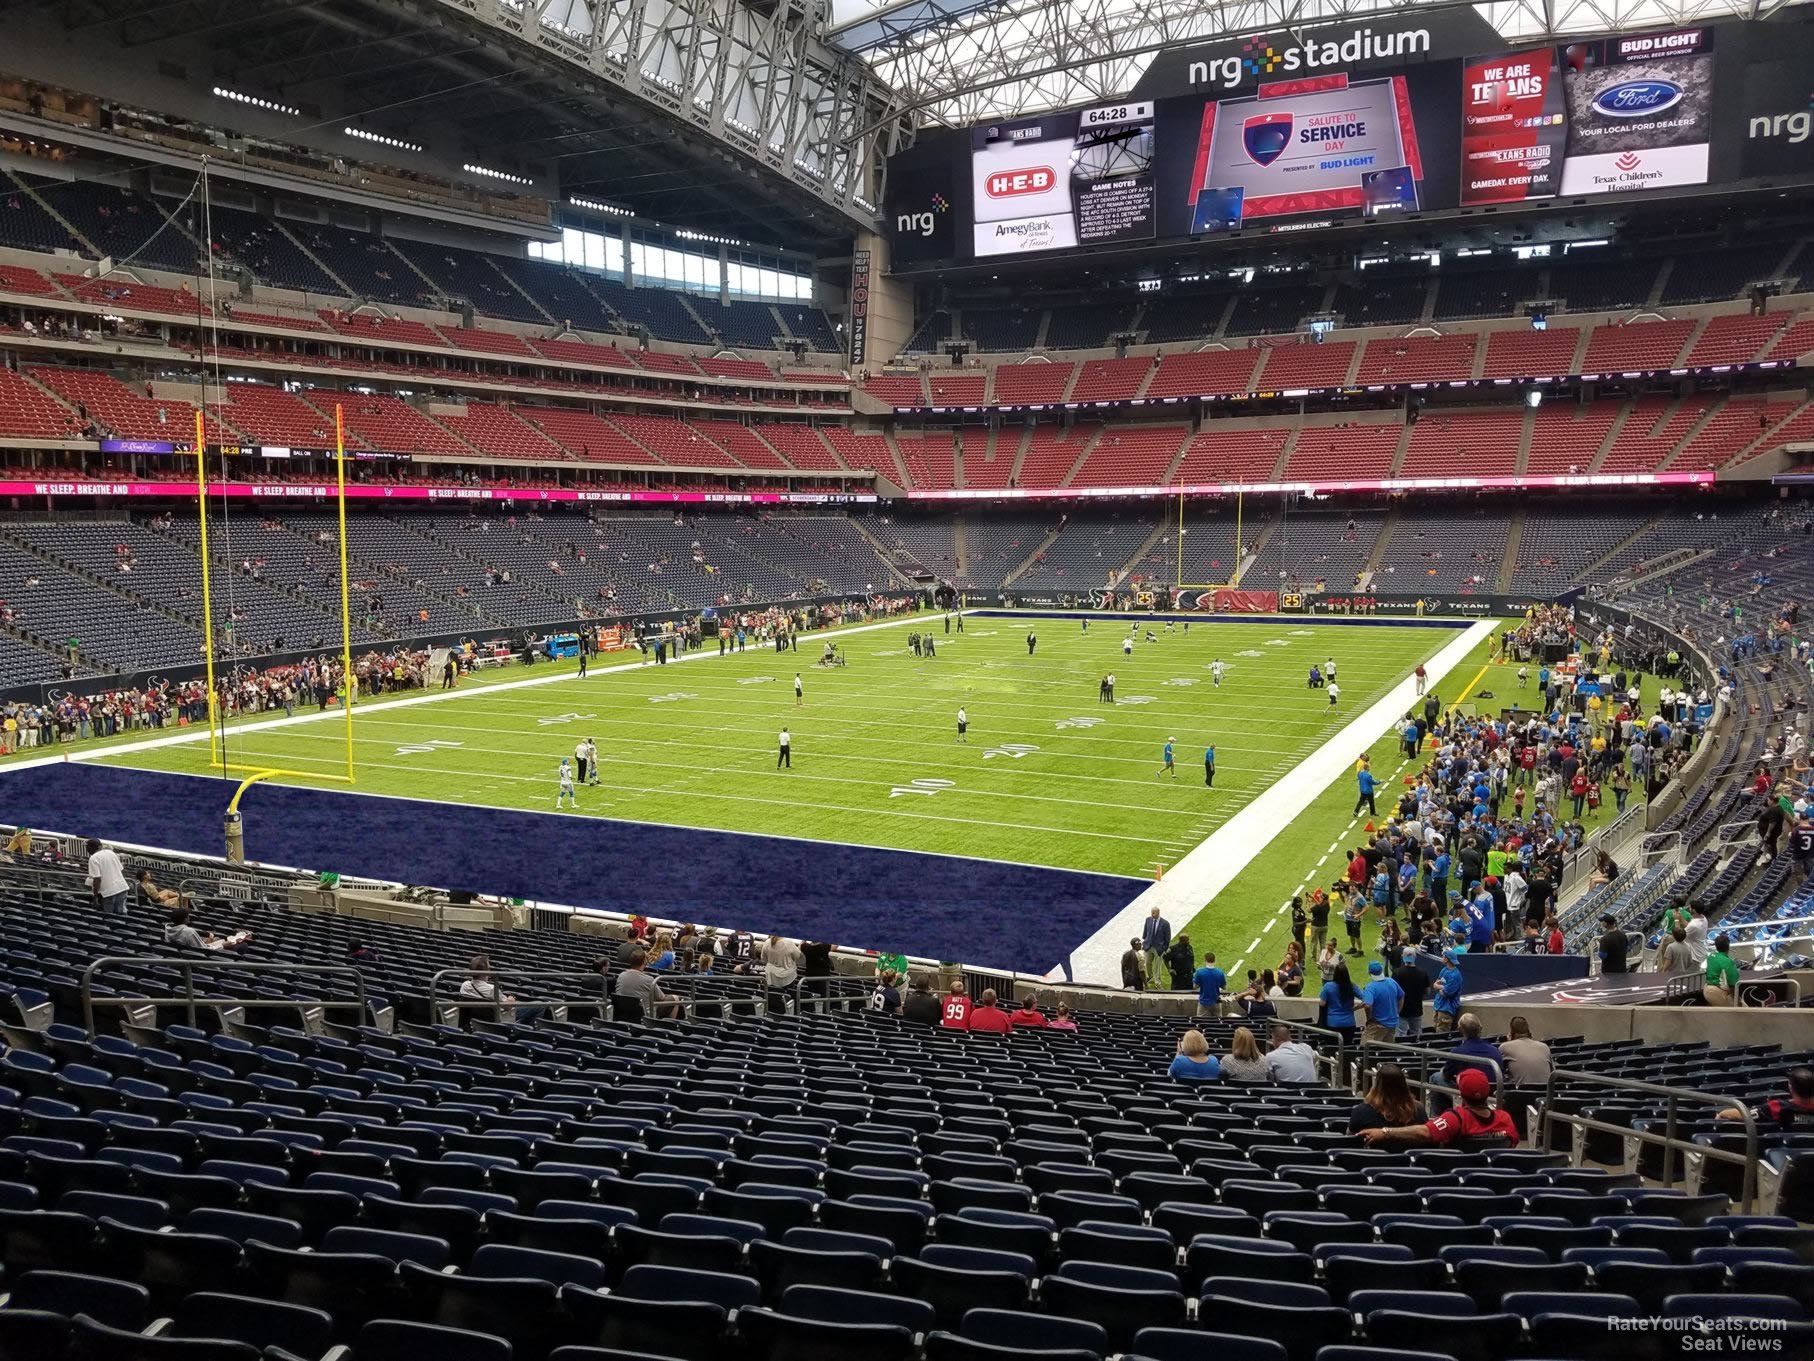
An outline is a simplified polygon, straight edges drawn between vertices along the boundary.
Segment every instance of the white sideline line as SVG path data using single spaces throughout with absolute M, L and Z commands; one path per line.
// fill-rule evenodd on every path
M 1409 675 L 1333 736 L 1324 745 L 1239 810 L 1231 818 L 1093 934 L 1071 954 L 1070 973 L 1077 982 L 1113 986 L 1119 984 L 1119 961 L 1127 939 L 1140 933 L 1140 924 L 1155 906 L 1181 925 L 1219 894 L 1277 836 L 1352 765 L 1355 752 L 1369 750 L 1416 700 L 1414 678 Z M 1481 620 L 1447 643 L 1424 667 L 1434 683 L 1440 681 L 1497 630 L 1495 620 Z

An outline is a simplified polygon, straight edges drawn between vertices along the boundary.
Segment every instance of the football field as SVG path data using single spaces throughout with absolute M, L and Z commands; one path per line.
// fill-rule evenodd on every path
M 571 664 L 493 672 L 450 695 L 417 692 L 365 702 L 355 712 L 357 792 L 555 814 L 558 762 L 588 736 L 599 748 L 599 784 L 579 788 L 577 815 L 975 857 L 1148 878 L 1176 861 L 1456 635 L 1445 629 L 1386 624 L 1322 625 L 1282 621 L 1155 624 L 1139 619 L 1131 656 L 1123 654 L 1126 620 L 979 616 L 947 635 L 940 615 L 804 638 L 797 653 L 755 649 L 719 658 L 715 644 L 675 665 L 642 664 L 636 653 L 599 657 L 583 680 Z M 241 765 L 336 771 L 343 759 L 343 728 L 336 713 L 238 723 L 228 730 L 229 759 Z M 91 760 L 182 773 L 208 773 L 207 743 L 194 739 Z M 1305 684 L 1310 665 L 1335 658 L 1340 705 Z M 836 637 L 849 664 L 829 669 L 815 665 L 826 636 Z M 935 633 L 937 657 L 914 657 L 906 640 L 913 629 Z M 778 733 L 791 730 L 792 769 L 776 770 Z M 1215 744 L 1215 788 L 1205 788 L 1203 749 Z M 1166 740 L 1175 738 L 1176 776 L 1161 773 Z M 1115 703 L 1100 702 L 1099 681 L 1115 674 Z M 956 734 L 959 707 L 969 716 L 966 741 Z M 1211 667 L 1219 657 L 1226 671 L 1218 688 Z

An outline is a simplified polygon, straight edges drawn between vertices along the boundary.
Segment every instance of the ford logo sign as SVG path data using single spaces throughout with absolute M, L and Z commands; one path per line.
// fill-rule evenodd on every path
M 1607 88 L 1593 98 L 1591 107 L 1599 113 L 1616 118 L 1634 118 L 1654 115 L 1673 107 L 1683 99 L 1685 93 L 1679 85 L 1665 80 L 1638 80 L 1625 82 Z

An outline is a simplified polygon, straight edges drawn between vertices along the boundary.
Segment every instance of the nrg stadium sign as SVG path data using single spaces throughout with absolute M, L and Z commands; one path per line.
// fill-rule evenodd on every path
M 1500 50 L 1506 41 L 1470 7 L 1362 24 L 1333 24 L 1277 30 L 1255 35 L 1164 49 L 1156 53 L 1129 96 L 1144 99 L 1184 95 L 1219 95 L 1272 81 L 1303 79 L 1381 67 L 1401 68 L 1421 62 Z
M 1193 88 L 1208 86 L 1220 90 L 1233 90 L 1250 79 L 1257 81 L 1346 70 L 1372 62 L 1402 62 L 1411 57 L 1429 55 L 1433 38 L 1427 27 L 1383 33 L 1362 26 L 1342 36 L 1309 35 L 1302 38 L 1258 36 L 1242 41 L 1240 53 L 1188 61 L 1185 80 Z

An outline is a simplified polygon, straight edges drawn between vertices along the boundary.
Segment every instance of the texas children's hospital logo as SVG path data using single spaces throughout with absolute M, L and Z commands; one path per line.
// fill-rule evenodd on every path
M 1303 37 L 1256 35 L 1243 40 L 1238 51 L 1217 57 L 1190 60 L 1186 79 L 1191 86 L 1207 85 L 1226 90 L 1236 88 L 1246 82 L 1345 69 L 1368 62 L 1393 60 L 1431 52 L 1431 33 L 1426 28 L 1382 33 L 1362 26 L 1345 34 L 1314 32 Z

